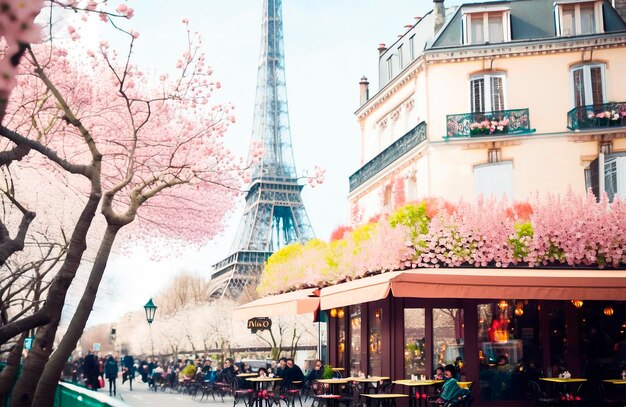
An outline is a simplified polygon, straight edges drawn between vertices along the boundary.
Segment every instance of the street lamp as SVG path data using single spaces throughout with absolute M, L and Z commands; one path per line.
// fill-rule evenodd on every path
M 154 319 L 157 307 L 153 302 L 151 297 L 148 302 L 144 305 L 145 315 L 146 313 L 146 319 L 149 325 L 150 337 L 151 343 L 152 359 L 154 363 L 154 351 L 152 333 L 151 329 L 151 325 Z

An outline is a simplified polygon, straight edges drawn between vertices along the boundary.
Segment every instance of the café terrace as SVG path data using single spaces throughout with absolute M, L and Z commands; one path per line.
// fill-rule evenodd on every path
M 593 405 L 601 405 L 610 397 L 624 398 L 624 385 L 618 385 L 626 368 L 626 274 L 622 257 L 600 267 L 584 260 L 578 263 L 571 261 L 565 243 L 557 238 L 558 226 L 552 225 L 550 237 L 542 234 L 538 219 L 546 219 L 539 204 L 528 221 L 535 233 L 523 242 L 530 251 L 523 251 L 525 261 L 537 252 L 535 242 L 548 242 L 553 254 L 556 247 L 559 254 L 548 261 L 534 261 L 496 266 L 494 261 L 487 261 L 487 266 L 467 267 L 469 252 L 452 266 L 442 260 L 435 269 L 420 264 L 426 250 L 415 250 L 417 240 L 422 247 L 433 249 L 433 227 L 440 231 L 455 222 L 464 222 L 449 213 L 437 216 L 451 218 L 433 225 L 430 216 L 418 236 L 413 234 L 412 252 L 403 254 L 395 269 L 379 267 L 377 272 L 366 272 L 312 283 L 295 265 L 319 261 L 328 263 L 328 257 L 321 256 L 320 242 L 316 243 L 309 261 L 302 261 L 307 255 L 305 246 L 291 263 L 282 259 L 278 266 L 269 261 L 262 279 L 281 280 L 269 289 L 261 283 L 261 289 L 277 292 L 279 285 L 295 285 L 285 271 L 303 281 L 301 288 L 265 297 L 239 307 L 235 315 L 240 319 L 288 314 L 323 313 L 328 321 L 328 355 L 320 355 L 333 367 L 345 369 L 346 375 L 355 376 L 362 374 L 388 377 L 394 380 L 433 376 L 436 367 L 454 363 L 459 370 L 459 379 L 470 382 L 474 406 L 529 406 L 545 391 L 562 400 L 566 397 L 578 397 Z M 376 248 L 368 243 L 378 239 L 386 244 L 385 252 L 397 254 L 393 246 L 403 239 L 394 234 L 399 231 L 383 219 L 357 247 L 349 241 L 332 247 L 345 247 L 344 256 L 366 256 Z M 609 207 L 618 218 L 618 228 L 604 228 L 619 253 L 624 246 L 623 208 Z M 495 223 L 490 230 L 496 230 L 504 220 L 489 214 L 489 208 L 474 208 Z M 545 379 L 557 378 L 566 372 L 571 375 L 572 383 L 551 383 Z M 510 244 L 519 229 L 514 226 L 501 232 Z M 602 204 L 588 201 L 579 210 L 594 212 Z M 571 213 L 572 218 L 563 222 L 571 231 L 581 213 Z M 464 241 L 462 233 L 478 235 L 476 230 L 464 231 L 457 227 L 457 243 Z M 607 221 L 587 218 L 578 221 L 593 229 L 593 222 Z M 581 228 L 573 232 L 581 242 L 587 237 Z M 598 261 L 605 249 L 598 244 L 594 261 Z M 511 222 L 519 226 L 520 218 L 513 216 Z M 409 391 L 396 386 L 395 391 Z M 323 267 L 318 263 L 306 267 Z

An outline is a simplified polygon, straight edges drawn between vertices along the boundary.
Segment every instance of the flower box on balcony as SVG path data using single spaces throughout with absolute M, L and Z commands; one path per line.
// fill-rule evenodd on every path
M 447 116 L 447 133 L 446 138 L 465 137 L 498 136 L 501 135 L 512 135 L 528 133 L 532 131 L 529 125 L 529 116 L 528 109 L 511 110 L 488 112 L 456 114 Z
M 610 127 L 626 127 L 626 102 L 612 102 L 607 104 L 595 105 L 588 105 L 576 107 L 568 112 L 567 116 L 568 122 L 567 127 L 571 130 L 579 130 L 599 128 Z

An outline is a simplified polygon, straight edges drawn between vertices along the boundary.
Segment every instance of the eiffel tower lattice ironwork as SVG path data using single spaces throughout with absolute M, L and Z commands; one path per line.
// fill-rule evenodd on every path
M 301 196 L 302 186 L 298 182 L 292 149 L 287 100 L 283 41 L 282 0 L 263 0 L 261 55 L 258 73 L 252 139 L 262 144 L 264 151 L 263 159 L 252 168 L 252 177 L 246 198 L 245 208 L 232 249 L 233 254 L 213 266 L 210 293 L 211 298 L 238 298 L 246 286 L 257 283 L 265 262 L 273 252 L 290 243 L 312 239 L 314 235 Z

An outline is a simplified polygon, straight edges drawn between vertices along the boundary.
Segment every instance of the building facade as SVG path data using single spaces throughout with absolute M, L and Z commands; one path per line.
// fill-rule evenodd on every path
M 466 199 L 490 195 L 524 201 L 536 193 L 584 192 L 589 187 L 626 198 L 626 108 L 626 82 L 622 77 L 626 69 L 626 24 L 610 1 L 564 1 L 526 0 L 466 4 L 445 10 L 442 1 L 437 0 L 433 10 L 422 18 L 391 46 L 379 48 L 379 91 L 370 98 L 367 79 L 361 81 L 361 106 L 356 112 L 360 128 L 360 168 L 351 176 L 349 197 L 354 223 L 360 223 L 381 212 L 388 212 L 404 203 L 426 197 L 441 197 L 449 200 Z

